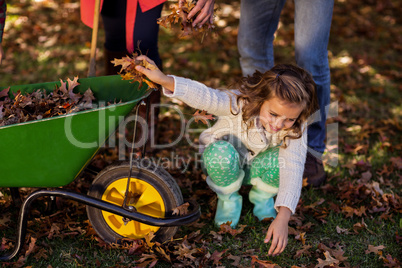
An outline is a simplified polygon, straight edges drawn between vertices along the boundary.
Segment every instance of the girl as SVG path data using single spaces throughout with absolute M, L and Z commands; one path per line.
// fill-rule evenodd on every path
M 206 146 L 202 156 L 207 176 L 207 184 L 218 196 L 217 208 L 215 218 L 216 226 L 230 221 L 232 227 L 236 226 L 240 218 L 242 203 L 242 197 L 238 192 L 242 184 L 252 184 L 248 199 L 254 204 L 253 213 L 260 220 L 267 218 L 274 218 L 267 232 L 264 242 L 268 243 L 272 239 L 269 255 L 278 255 L 286 248 L 288 236 L 288 224 L 291 214 L 295 212 L 301 192 L 303 171 L 306 157 L 307 145 L 307 119 L 318 107 L 314 82 L 310 74 L 298 67 L 291 65 L 278 65 L 264 73 L 256 72 L 250 77 L 243 78 L 238 85 L 238 90 L 229 91 L 215 90 L 193 80 L 166 75 L 156 68 L 151 70 L 137 65 L 136 70 L 145 75 L 152 81 L 161 85 L 166 96 L 176 98 L 197 109 L 201 109 L 219 117 L 214 126 L 204 131 L 200 137 L 200 143 Z M 136 60 L 145 60 L 155 65 L 147 56 L 139 56 Z M 276 201 L 272 200 L 277 194 Z

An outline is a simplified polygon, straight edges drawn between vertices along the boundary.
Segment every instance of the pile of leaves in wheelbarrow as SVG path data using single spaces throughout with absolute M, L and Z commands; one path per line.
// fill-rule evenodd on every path
M 72 80 L 68 78 L 66 82 L 60 79 L 60 86 L 56 86 L 54 90 L 48 93 L 43 89 L 37 89 L 31 93 L 23 94 L 19 91 L 13 94 L 13 98 L 10 99 L 9 88 L 0 91 L 0 126 L 8 125 L 58 116 L 86 110 L 93 108 L 92 102 L 96 99 L 93 94 L 90 88 L 85 91 L 84 94 L 74 92 L 75 87 L 79 85 L 77 76 Z M 136 64 L 151 69 L 156 67 L 144 60 L 140 61 L 136 61 L 137 53 L 133 53 L 131 57 L 127 56 L 120 59 L 114 59 L 115 66 L 122 65 L 120 73 L 123 80 L 132 80 L 132 83 L 139 82 L 141 89 L 143 81 L 151 88 L 157 88 L 157 85 L 148 80 L 144 75 L 135 70 Z
M 87 89 L 84 94 L 76 93 L 72 92 L 77 85 L 79 85 L 77 76 L 73 80 L 67 79 L 66 83 L 60 79 L 61 86 L 55 88 L 52 92 L 48 93 L 43 89 L 38 89 L 28 94 L 23 94 L 19 91 L 14 94 L 14 98 L 9 98 L 9 88 L 0 91 L 0 126 L 8 125 L 57 116 L 85 110 L 92 108 L 92 102 L 95 98 L 92 93 L 91 89 Z

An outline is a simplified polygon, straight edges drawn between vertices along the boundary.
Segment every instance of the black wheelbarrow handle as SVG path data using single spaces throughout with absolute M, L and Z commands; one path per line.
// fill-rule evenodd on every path
M 128 219 L 137 221 L 145 224 L 162 227 L 185 225 L 196 221 L 201 215 L 199 206 L 196 202 L 189 200 L 187 201 L 193 209 L 189 214 L 175 217 L 157 218 L 133 211 L 133 213 L 121 207 L 90 196 L 71 191 L 59 189 L 53 189 L 49 190 L 45 189 L 41 189 L 30 194 L 23 203 L 20 210 L 17 234 L 17 243 L 12 253 L 5 256 L 0 256 L 0 261 L 6 261 L 11 259 L 17 255 L 20 250 L 25 239 L 28 214 L 31 205 L 33 201 L 40 197 L 49 196 L 60 197 L 73 200 L 109 212 L 120 215 Z

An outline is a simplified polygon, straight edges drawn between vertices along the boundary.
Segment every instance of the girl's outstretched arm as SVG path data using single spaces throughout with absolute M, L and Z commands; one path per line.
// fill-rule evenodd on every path
M 236 95 L 227 91 L 210 88 L 199 82 L 189 79 L 181 77 L 166 75 L 158 69 L 154 62 L 144 55 L 141 55 L 135 59 L 141 61 L 146 61 L 146 64 L 141 64 L 142 66 L 136 66 L 136 70 L 143 74 L 154 83 L 159 84 L 163 87 L 163 93 L 168 97 L 175 98 L 182 101 L 193 108 L 206 111 L 211 114 L 219 116 L 234 116 L 232 111 L 237 111 L 238 107 L 235 98 Z
M 139 61 L 145 60 L 154 67 L 150 68 L 146 68 L 138 65 L 136 66 L 136 70 L 140 72 L 146 76 L 153 82 L 159 84 L 166 89 L 172 92 L 174 92 L 174 78 L 170 77 L 166 75 L 161 71 L 159 69 L 154 62 L 146 56 L 142 55 L 136 58 L 136 60 L 141 60 Z
M 283 252 L 287 245 L 288 239 L 288 224 L 292 211 L 286 207 L 280 207 L 279 212 L 277 216 L 271 224 L 267 232 L 264 242 L 267 243 L 272 239 L 271 246 L 267 254 L 271 256 L 276 256 Z

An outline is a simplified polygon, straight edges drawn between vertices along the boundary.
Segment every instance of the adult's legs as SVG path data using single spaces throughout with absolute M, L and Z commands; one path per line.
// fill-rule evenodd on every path
M 242 71 L 244 76 L 253 74 L 257 70 L 264 72 L 273 67 L 274 63 L 273 48 L 274 34 L 277 29 L 281 11 L 284 5 L 286 0 L 241 0 L 241 13 L 238 38 L 238 45 L 240 56 L 240 60 Z
M 330 101 L 330 72 L 328 60 L 328 53 L 327 49 L 330 32 L 334 0 L 295 0 L 295 49 L 296 61 L 299 66 L 306 69 L 312 74 L 317 86 L 317 94 L 320 107 L 320 112 L 321 120 L 310 125 L 308 129 L 308 146 L 312 149 L 322 154 L 326 147 L 324 142 L 326 134 L 325 125 L 328 106 Z
M 297 64 L 311 73 L 317 86 L 317 95 L 320 109 L 319 113 L 320 117 L 315 122 L 308 126 L 308 153 L 303 178 L 307 177 L 310 184 L 317 186 L 324 182 L 326 178 L 321 156 L 325 149 L 326 126 L 326 121 L 330 99 L 330 73 L 327 48 L 330 32 L 334 0 L 295 0 L 295 54 Z

